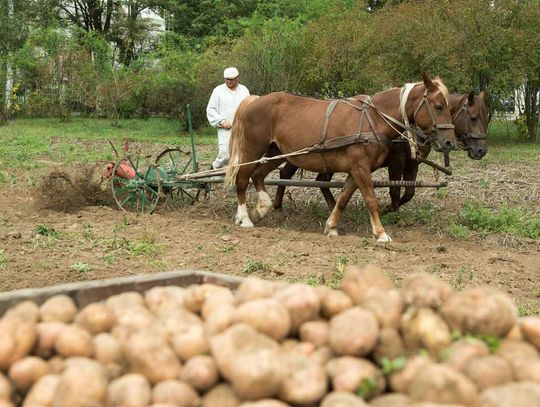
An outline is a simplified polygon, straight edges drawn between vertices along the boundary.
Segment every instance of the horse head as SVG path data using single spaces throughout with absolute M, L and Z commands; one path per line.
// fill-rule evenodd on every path
M 473 91 L 461 98 L 454 114 L 454 119 L 455 131 L 459 147 L 467 151 L 469 158 L 479 160 L 487 153 L 487 142 L 486 137 L 488 122 L 488 115 L 485 103 L 484 92 L 482 91 L 479 95 L 475 95 Z
M 415 123 L 416 127 L 420 129 L 428 141 L 432 142 L 436 151 L 448 152 L 454 148 L 456 144 L 456 138 L 448 101 L 448 91 L 441 79 L 437 78 L 432 80 L 424 72 L 423 77 L 423 82 L 418 83 L 410 92 L 406 107 L 406 112 L 410 120 Z

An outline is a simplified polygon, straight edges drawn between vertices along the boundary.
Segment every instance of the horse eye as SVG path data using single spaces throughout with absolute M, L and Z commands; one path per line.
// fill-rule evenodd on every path
M 435 107 L 436 109 L 442 111 L 443 109 L 443 105 L 441 104 L 436 104 Z
M 477 121 L 477 117 L 471 117 L 469 118 L 473 121 Z

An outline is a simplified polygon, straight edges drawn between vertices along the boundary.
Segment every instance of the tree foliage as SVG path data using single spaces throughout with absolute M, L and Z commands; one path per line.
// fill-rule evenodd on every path
M 76 110 L 91 114 L 116 116 L 182 115 L 185 104 L 192 103 L 197 123 L 205 123 L 204 109 L 212 87 L 222 81 L 221 73 L 226 66 L 238 65 L 244 82 L 253 93 L 263 94 L 277 90 L 288 90 L 321 97 L 340 97 L 363 93 L 371 94 L 388 87 L 420 80 L 422 71 L 441 76 L 452 91 L 485 90 L 491 110 L 496 109 L 501 100 L 515 95 L 515 89 L 523 94 L 524 103 L 520 107 L 524 139 L 535 139 L 538 128 L 540 79 L 540 3 L 536 1 L 492 0 L 230 0 L 17 0 L 17 22 L 11 23 L 0 12 L 0 63 L 9 57 L 16 64 L 16 78 L 25 114 L 54 114 Z M 165 18 L 167 31 L 159 33 L 142 15 L 149 10 Z M 8 0 L 0 0 L 0 8 L 5 9 Z

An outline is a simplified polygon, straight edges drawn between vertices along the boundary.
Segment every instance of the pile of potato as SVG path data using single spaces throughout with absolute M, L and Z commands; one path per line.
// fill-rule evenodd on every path
M 126 292 L 78 309 L 70 297 L 59 295 L 50 298 L 40 306 L 28 300 L 12 308 L 0 319 L 0 407 L 20 405 L 24 407 L 144 407 L 274 407 L 297 406 L 347 407 L 454 406 L 503 407 L 540 406 L 540 317 L 517 318 L 516 308 L 507 296 L 489 287 L 480 287 L 454 292 L 448 284 L 428 274 L 409 275 L 399 289 L 375 266 L 347 268 L 341 290 L 247 278 L 234 292 L 224 287 L 207 284 L 183 288 L 174 286 L 156 287 L 144 293 Z

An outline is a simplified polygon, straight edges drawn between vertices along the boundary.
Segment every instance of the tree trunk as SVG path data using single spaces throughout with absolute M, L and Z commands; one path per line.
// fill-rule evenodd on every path
M 8 51 L 8 56 L 6 59 L 6 74 L 5 93 L 4 114 L 4 118 L 6 122 L 10 119 L 11 107 L 11 101 L 13 86 L 13 72 L 10 52 Z M 14 11 L 14 5 L 13 0 L 7 0 L 7 21 L 9 22 L 13 19 Z
M 533 142 L 537 141 L 538 124 L 540 112 L 540 102 L 538 97 L 540 90 L 540 84 L 528 78 L 525 84 L 525 92 L 524 96 L 526 125 L 528 130 L 529 138 Z

